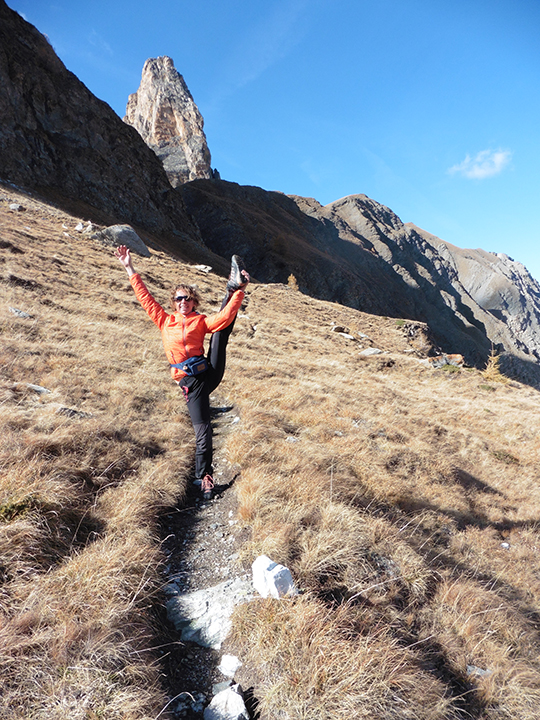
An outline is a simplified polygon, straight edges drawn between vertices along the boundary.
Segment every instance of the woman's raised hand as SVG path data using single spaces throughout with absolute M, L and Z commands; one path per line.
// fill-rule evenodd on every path
M 115 255 L 125 267 L 131 262 L 130 253 L 129 249 L 124 245 L 120 245 L 122 246 L 117 247 L 115 251 Z
M 131 258 L 130 250 L 124 245 L 120 245 L 115 251 L 115 255 L 125 268 L 129 276 L 135 273 L 133 266 Z

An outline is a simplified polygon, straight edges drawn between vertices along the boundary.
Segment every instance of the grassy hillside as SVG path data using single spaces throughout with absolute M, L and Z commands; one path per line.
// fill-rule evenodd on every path
M 234 332 L 222 393 L 237 406 L 241 419 L 227 441 L 227 455 L 243 469 L 237 487 L 240 520 L 250 532 L 241 557 L 247 565 L 261 552 L 290 567 L 303 594 L 293 601 L 260 600 L 237 609 L 230 647 L 244 659 L 243 682 L 252 685 L 263 717 L 296 720 L 355 718 L 533 720 L 540 704 L 540 591 L 539 528 L 540 394 L 526 386 L 471 369 L 432 369 L 422 363 L 425 335 L 422 325 L 376 317 L 304 296 L 291 285 L 254 285 Z M 170 381 L 159 335 L 136 302 L 124 272 L 108 248 L 82 237 L 74 229 L 79 219 L 5 189 L 0 202 L 1 377 L 0 538 L 1 570 L 0 608 L 1 718 L 148 719 L 166 716 L 154 608 L 162 602 L 162 557 L 157 528 L 159 514 L 183 499 L 192 459 L 192 433 L 177 387 Z M 200 285 L 205 312 L 216 310 L 223 281 L 156 253 L 135 262 L 152 292 L 165 305 L 170 284 L 180 277 Z M 25 204 L 25 212 L 9 211 L 9 200 Z M 332 331 L 332 323 L 347 329 L 354 340 Z M 381 355 L 361 356 L 366 347 L 379 347 Z

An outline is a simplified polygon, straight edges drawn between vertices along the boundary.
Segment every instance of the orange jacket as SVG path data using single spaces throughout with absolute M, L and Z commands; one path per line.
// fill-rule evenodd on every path
M 189 357 L 204 355 L 204 338 L 206 334 L 216 332 L 228 326 L 240 308 L 245 293 L 240 290 L 235 292 L 225 307 L 219 312 L 209 317 L 194 311 L 185 316 L 180 313 L 169 314 L 163 308 L 153 297 L 146 287 L 139 274 L 135 273 L 130 279 L 131 284 L 139 301 L 151 319 L 160 329 L 166 355 L 170 364 L 176 364 L 180 363 Z M 171 368 L 171 374 L 174 380 L 179 380 L 187 374 L 177 368 Z

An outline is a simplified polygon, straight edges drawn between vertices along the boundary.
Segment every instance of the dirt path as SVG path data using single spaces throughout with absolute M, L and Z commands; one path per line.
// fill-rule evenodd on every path
M 245 532 L 240 529 L 236 520 L 237 504 L 233 486 L 240 474 L 240 468 L 229 463 L 223 452 L 225 438 L 239 420 L 233 405 L 226 404 L 222 396 L 213 395 L 211 399 L 212 407 L 212 424 L 214 431 L 214 471 L 215 489 L 212 501 L 203 501 L 200 488 L 190 484 L 184 505 L 162 517 L 161 529 L 163 547 L 166 557 L 165 582 L 174 581 L 180 592 L 188 592 L 211 587 L 230 578 L 250 574 L 250 568 L 241 567 L 238 557 L 239 548 L 246 538 Z M 170 698 L 175 698 L 166 710 L 171 718 L 202 719 L 203 711 L 215 694 L 218 683 L 230 684 L 217 668 L 221 659 L 222 652 L 200 647 L 194 643 L 180 641 L 179 633 L 168 623 L 164 622 L 167 636 L 162 649 L 163 671 L 166 677 L 165 684 Z

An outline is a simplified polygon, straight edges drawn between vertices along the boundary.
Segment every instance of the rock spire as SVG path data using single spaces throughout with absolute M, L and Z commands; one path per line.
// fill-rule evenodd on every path
M 156 153 L 161 160 L 170 182 L 173 187 L 198 178 L 211 178 L 210 155 L 203 129 L 204 121 L 181 74 L 177 71 L 171 58 L 166 56 L 148 59 L 143 67 L 141 83 L 136 93 L 129 95 L 124 121 L 135 128 L 149 147 Z

